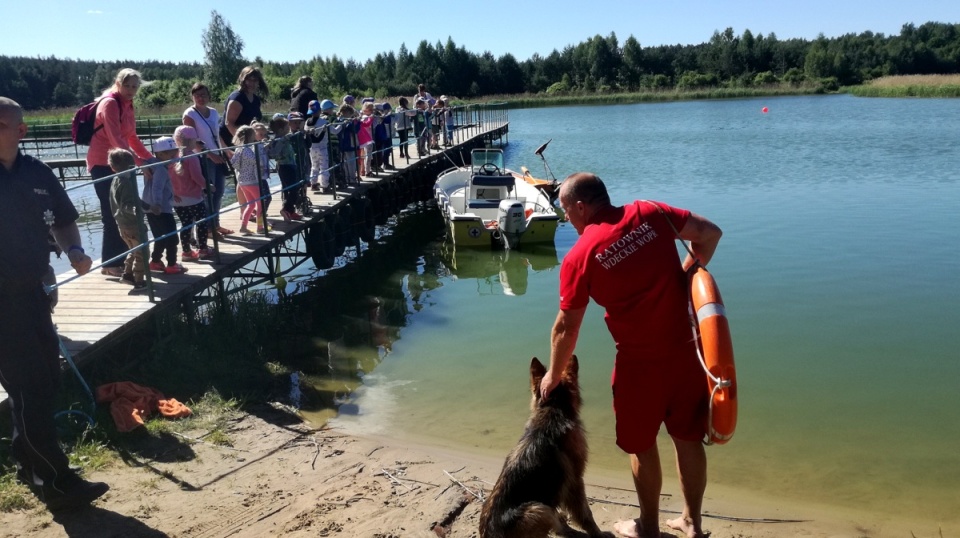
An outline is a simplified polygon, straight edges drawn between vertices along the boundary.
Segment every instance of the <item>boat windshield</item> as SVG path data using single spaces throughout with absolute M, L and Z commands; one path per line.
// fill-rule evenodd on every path
M 501 149 L 476 149 L 471 152 L 471 168 L 473 173 L 476 174 L 484 164 L 490 163 L 494 165 L 503 173 L 504 169 L 503 157 L 503 153 Z

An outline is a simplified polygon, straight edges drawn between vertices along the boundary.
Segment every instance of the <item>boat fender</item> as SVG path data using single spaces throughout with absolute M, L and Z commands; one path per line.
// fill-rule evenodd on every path
M 392 183 L 388 186 L 388 190 L 389 196 L 388 195 L 389 204 L 389 215 L 393 216 L 400 212 L 401 205 L 400 201 L 399 190 L 396 183 Z
M 334 213 L 332 212 L 325 217 L 328 226 L 331 230 L 334 240 L 334 248 L 331 252 L 336 256 L 342 256 L 346 247 L 346 243 L 344 242 L 345 236 L 342 230 L 344 226 L 341 220 L 339 212 Z
M 382 226 L 387 223 L 387 219 L 391 217 L 387 212 L 387 192 L 385 188 L 381 186 L 376 189 L 376 196 L 371 198 L 375 212 L 374 219 L 378 226 Z
M 699 332 L 698 350 L 701 362 L 707 374 L 707 383 L 710 396 L 710 405 L 708 425 L 707 444 L 725 444 L 732 438 L 736 426 L 737 416 L 737 388 L 733 348 L 729 325 L 721 295 L 714 279 L 704 267 L 697 265 L 694 270 L 691 280 L 691 289 L 692 321 L 697 321 L 693 328 L 695 334 Z
M 321 220 L 312 225 L 308 230 L 307 241 L 307 249 L 316 268 L 323 270 L 331 268 L 335 262 L 335 257 L 333 252 L 335 247 L 333 233 L 327 223 Z
M 353 224 L 353 209 L 350 203 L 341 205 L 338 211 L 338 220 L 341 225 L 338 230 L 338 234 L 342 235 L 342 241 L 345 247 L 355 246 L 357 242 L 355 231 Z
M 360 223 L 361 227 L 358 231 L 358 235 L 360 239 L 368 243 L 372 243 L 376 238 L 376 225 L 372 201 L 367 198 L 361 199 L 362 213 L 363 218 Z

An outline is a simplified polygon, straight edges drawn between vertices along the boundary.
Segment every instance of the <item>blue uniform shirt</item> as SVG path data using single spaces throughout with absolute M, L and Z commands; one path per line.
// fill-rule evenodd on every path
M 26 291 L 21 288 L 38 286 L 47 270 L 50 250 L 48 239 L 51 226 L 61 227 L 75 222 L 79 216 L 69 197 L 50 168 L 41 161 L 31 156 L 19 153 L 11 171 L 0 165 L 0 232 L 7 255 L 0 257 L 0 294 L 7 294 L 14 291 Z

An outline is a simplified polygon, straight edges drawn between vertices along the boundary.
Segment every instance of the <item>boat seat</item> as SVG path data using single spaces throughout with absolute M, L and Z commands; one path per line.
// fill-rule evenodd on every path
M 513 176 L 498 176 L 474 175 L 471 179 L 471 183 L 476 186 L 485 186 L 489 187 L 502 186 L 507 186 L 509 191 L 515 184 L 515 180 Z
M 466 207 L 474 209 L 481 209 L 498 208 L 501 200 L 474 199 L 469 199 Z

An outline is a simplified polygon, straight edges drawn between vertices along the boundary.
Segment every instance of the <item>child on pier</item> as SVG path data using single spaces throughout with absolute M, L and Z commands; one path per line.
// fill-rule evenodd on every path
M 171 274 L 178 274 L 187 271 L 177 260 L 178 237 L 174 233 L 177 228 L 173 206 L 174 201 L 171 180 L 166 166 L 154 166 L 149 169 L 152 173 L 145 174 L 142 199 L 145 205 L 150 207 L 146 216 L 151 232 L 155 240 L 149 266 L 150 270 Z M 145 164 L 154 164 L 170 160 L 177 156 L 178 149 L 172 137 L 161 137 L 154 142 L 153 147 L 155 157 L 147 160 Z M 166 252 L 167 265 L 165 267 L 162 260 Z
M 112 179 L 109 199 L 111 210 L 118 226 L 120 235 L 128 249 L 133 249 L 126 257 L 119 282 L 133 285 L 135 289 L 145 288 L 145 257 L 141 248 L 135 248 L 142 244 L 141 238 L 146 236 L 143 227 L 142 202 L 139 195 L 135 173 L 131 170 L 136 167 L 133 153 L 124 149 L 116 148 L 109 151 L 107 157 L 112 172 L 120 174 Z
M 380 120 L 374 128 L 374 144 L 375 148 L 374 161 L 375 170 L 383 172 L 386 169 L 394 169 L 392 162 L 392 151 L 393 123 L 394 117 L 391 111 L 391 106 L 387 101 L 377 106 L 377 114 Z
M 413 119 L 414 131 L 417 137 L 417 147 L 418 157 L 422 157 L 428 154 L 428 150 L 430 137 L 429 118 L 429 113 L 426 100 L 419 98 L 416 102 L 416 113 Z
M 208 235 L 207 206 L 205 202 L 206 189 L 214 187 L 208 185 L 202 173 L 199 157 L 195 153 L 198 136 L 196 130 L 192 127 L 181 125 L 174 132 L 174 139 L 180 150 L 180 162 L 168 166 L 174 194 L 174 208 L 183 228 L 180 233 L 183 261 L 194 261 L 212 259 L 212 254 L 207 242 Z M 198 250 L 192 250 L 191 241 L 191 224 L 196 231 Z
M 252 234 L 247 224 L 253 217 L 255 211 L 263 215 L 262 205 L 260 199 L 260 186 L 257 157 L 253 148 L 250 144 L 256 141 L 256 134 L 253 128 L 249 126 L 240 126 L 233 139 L 233 145 L 242 147 L 237 148 L 230 161 L 236 172 L 238 199 L 243 196 L 240 233 L 244 235 Z M 264 228 L 258 217 L 257 233 L 264 233 Z
M 356 112 L 352 106 L 346 105 L 340 106 L 340 122 L 341 130 L 338 135 L 340 155 L 342 160 L 341 165 L 345 181 L 348 184 L 357 183 L 359 179 L 357 172 L 357 122 L 355 118 Z
M 401 158 L 409 158 L 408 145 L 409 133 L 412 117 L 417 113 L 409 109 L 407 97 L 400 97 L 398 101 L 398 106 L 394 115 L 394 126 L 399 138 L 399 153 Z
M 368 101 L 363 103 L 362 107 L 362 111 L 359 122 L 359 129 L 357 135 L 359 145 L 362 156 L 362 169 L 359 171 L 362 176 L 369 177 L 373 177 L 372 162 L 372 155 L 374 147 L 373 133 L 373 129 L 378 120 L 374 115 L 374 102 Z
M 267 154 L 277 162 L 277 169 L 283 189 L 282 194 L 283 206 L 280 213 L 286 223 L 292 220 L 302 220 L 302 216 L 295 211 L 300 201 L 300 189 L 295 152 L 292 139 L 303 135 L 290 132 L 289 121 L 281 115 L 270 120 L 270 128 L 274 134 L 274 138 L 271 142 Z
M 254 214 L 258 220 L 258 224 L 266 228 L 267 232 L 272 231 L 272 227 L 266 219 L 269 206 L 272 201 L 272 196 L 269 183 L 270 179 L 270 171 L 269 156 L 267 148 L 267 144 L 269 141 L 269 132 L 267 126 L 263 123 L 259 122 L 255 122 L 250 125 L 254 130 L 255 136 L 255 140 L 259 142 L 258 146 L 259 164 L 260 167 L 259 194 L 262 197 L 261 204 L 262 211 L 257 210 Z

